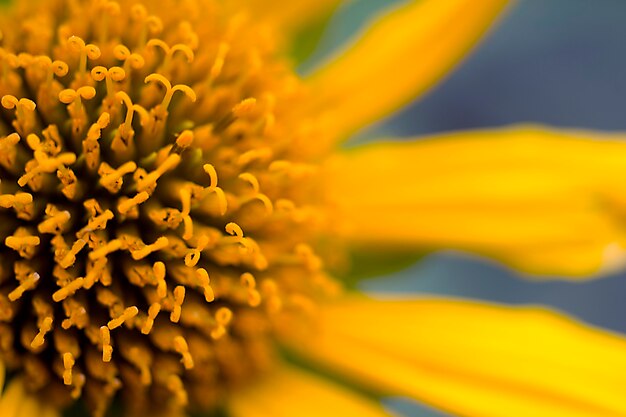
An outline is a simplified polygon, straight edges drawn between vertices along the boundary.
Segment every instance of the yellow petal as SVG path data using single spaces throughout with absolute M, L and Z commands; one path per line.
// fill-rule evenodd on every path
M 391 12 L 372 25 L 349 49 L 314 73 L 307 82 L 314 93 L 311 103 L 314 108 L 328 110 L 330 127 L 342 137 L 387 115 L 416 97 L 445 75 L 479 38 L 506 4 L 507 0 L 419 0 L 413 0 Z
M 409 396 L 453 413 L 468 417 L 553 417 L 626 416 L 626 404 L 623 391 L 626 384 L 626 340 L 584 326 L 550 311 L 538 308 L 511 308 L 467 302 L 437 300 L 375 301 L 364 298 L 354 298 L 321 311 L 321 324 L 307 344 L 292 345 L 302 355 L 384 393 Z
M 4 417 L 19 417 L 20 408 L 25 401 L 25 394 L 22 382 L 15 380 L 3 390 L 0 399 L 0 415 Z M 27 417 L 31 416 L 23 416 Z
M 41 401 L 36 397 L 25 392 L 23 381 L 20 379 L 15 379 L 3 390 L 5 371 L 4 364 L 0 361 L 0 417 L 60 417 L 59 412 L 47 404 Z
M 357 245 L 375 246 L 383 244 L 424 249 L 450 248 L 471 251 L 496 257 L 523 270 L 535 273 L 580 276 L 623 265 L 625 241 L 623 217 L 626 206 L 626 195 L 623 191 L 626 178 L 626 144 L 624 136 L 582 131 L 559 131 L 530 127 L 515 127 L 507 129 L 446 134 L 416 141 L 370 145 L 347 151 L 334 161 L 328 187 L 337 208 L 339 233 Z
M 6 368 L 4 363 L 0 358 L 0 393 L 2 393 L 4 388 L 4 384 L 6 376 Z
M 279 369 L 260 380 L 254 385 L 245 391 L 234 394 L 229 404 L 230 415 L 234 417 L 322 417 L 390 417 L 380 405 L 338 384 L 287 365 L 283 365 Z
M 296 0 L 281 2 L 273 2 L 265 0 L 237 0 L 234 4 L 241 8 L 247 8 L 256 19 L 265 21 L 269 25 L 281 32 L 289 34 L 305 26 L 309 23 L 317 20 L 330 13 L 340 2 L 340 0 Z

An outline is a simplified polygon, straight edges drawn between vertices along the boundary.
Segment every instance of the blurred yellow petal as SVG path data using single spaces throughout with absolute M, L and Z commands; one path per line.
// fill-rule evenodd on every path
M 376 301 L 363 298 L 355 298 L 330 307 L 320 313 L 321 323 L 312 342 L 295 346 L 299 353 L 363 384 L 388 394 L 409 396 L 462 416 L 473 417 L 553 417 L 626 416 L 626 404 L 623 390 L 626 385 L 626 340 L 582 325 L 553 312 L 537 308 L 516 308 L 448 300 Z
M 626 208 L 623 189 L 626 178 L 626 143 L 623 136 L 583 131 L 565 131 L 547 130 L 536 127 L 515 127 L 500 130 L 453 133 L 415 141 L 368 145 L 346 151 L 334 160 L 329 186 L 338 211 L 340 233 L 356 245 L 375 246 L 382 245 L 421 249 L 454 248 L 494 256 L 523 270 L 535 273 L 579 276 L 613 268 L 623 263 L 626 243 L 622 219 Z
M 264 0 L 237 0 L 235 4 L 240 3 L 240 7 L 244 7 L 251 11 L 254 18 L 265 21 L 268 25 L 284 33 L 291 33 L 329 14 L 340 2 L 340 0 L 297 0 L 282 2 L 272 2 Z
M 26 393 L 22 379 L 14 379 L 6 388 L 4 385 L 6 374 L 6 369 L 3 361 L 0 359 L 0 417 L 59 417 L 59 413 L 47 404 L 40 401 L 35 397 Z
M 19 417 L 19 410 L 24 400 L 25 396 L 23 385 L 20 381 L 15 381 L 10 384 L 2 391 L 2 395 L 0 397 L 0 415 L 4 417 Z
M 309 373 L 289 366 L 284 365 L 265 377 L 260 383 L 234 395 L 229 404 L 230 415 L 234 417 L 322 417 L 390 417 L 379 404 L 340 385 Z
M 4 389 L 4 385 L 6 376 L 6 368 L 4 363 L 1 359 L 0 362 L 0 393 L 2 393 Z
M 309 78 L 308 83 L 314 94 L 311 103 L 315 109 L 327 110 L 333 130 L 343 137 L 387 115 L 425 91 L 449 71 L 468 51 L 486 30 L 507 2 L 506 0 L 483 0 L 479 1 L 465 0 L 414 0 L 384 16 L 363 34 L 354 45 L 318 70 Z
M 5 417 L 57 417 L 60 415 L 47 405 L 39 401 L 37 398 L 26 393 L 21 379 L 15 379 L 1 392 L 0 399 L 0 416 Z

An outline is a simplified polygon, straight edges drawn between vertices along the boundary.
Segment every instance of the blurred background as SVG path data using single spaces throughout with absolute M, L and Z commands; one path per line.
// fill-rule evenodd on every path
M 369 141 L 376 137 L 408 137 L 444 131 L 531 122 L 567 127 L 575 127 L 626 132 L 626 2 L 622 0 L 518 0 L 489 35 L 451 75 L 419 101 L 355 138 L 355 142 Z M 489 300 L 514 304 L 544 304 L 565 312 L 591 324 L 626 334 L 626 272 L 580 283 L 553 280 L 537 282 L 524 280 L 514 272 L 487 260 L 454 253 L 438 253 L 400 272 L 363 282 L 360 288 L 374 292 L 407 292 Z M 315 54 L 301 66 L 301 72 L 305 73 L 358 30 L 379 11 L 400 1 L 354 0 L 341 8 L 331 21 Z M 441 417 L 446 415 L 403 399 L 391 399 L 386 403 L 391 410 L 401 410 L 406 416 Z

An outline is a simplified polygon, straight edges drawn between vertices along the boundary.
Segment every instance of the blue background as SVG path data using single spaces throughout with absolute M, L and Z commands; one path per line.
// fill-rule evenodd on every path
M 626 131 L 626 2 L 621 0 L 519 0 L 468 59 L 442 83 L 425 97 L 384 122 L 359 135 L 358 141 L 368 141 L 377 137 L 402 136 L 406 137 L 443 131 L 531 122 L 561 126 Z M 589 323 L 626 334 L 626 274 L 622 273 L 587 282 L 577 283 L 559 281 L 539 282 L 524 280 L 514 272 L 486 260 L 450 253 L 442 253 L 431 256 L 407 270 L 380 279 L 363 282 L 362 289 L 373 291 L 401 291 L 498 301 L 514 304 L 540 303 L 556 308 Z M 306 73 L 339 44 L 357 31 L 380 10 L 396 1 L 354 1 L 340 10 L 331 23 L 318 52 L 301 70 Z M 389 409 L 401 411 L 406 416 L 434 417 L 447 415 L 402 399 L 388 401 Z

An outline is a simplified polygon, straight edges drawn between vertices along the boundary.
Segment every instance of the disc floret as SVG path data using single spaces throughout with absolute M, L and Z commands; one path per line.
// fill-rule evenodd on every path
M 229 391 L 265 367 L 272 356 L 271 330 L 282 315 L 311 315 L 315 300 L 335 290 L 312 246 L 320 227 L 319 188 L 315 180 L 318 149 L 303 140 L 308 131 L 297 110 L 300 98 L 292 75 L 273 56 L 272 48 L 242 24 L 241 17 L 229 18 L 216 5 L 199 7 L 193 2 L 160 1 L 146 5 L 107 1 L 80 2 L 61 1 L 20 5 L 2 23 L 0 94 L 4 117 L 0 123 L 0 269 L 0 356 L 15 372 L 23 374 L 27 387 L 64 405 L 83 397 L 94 415 L 101 417 L 114 397 L 131 398 L 125 406 L 138 413 L 213 406 Z

